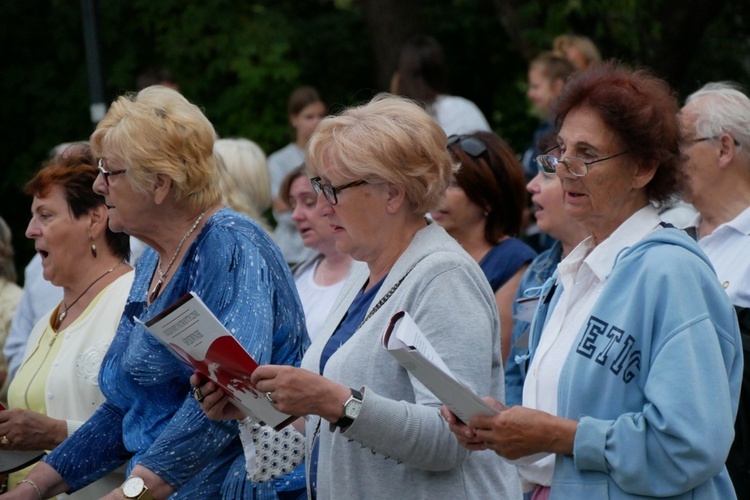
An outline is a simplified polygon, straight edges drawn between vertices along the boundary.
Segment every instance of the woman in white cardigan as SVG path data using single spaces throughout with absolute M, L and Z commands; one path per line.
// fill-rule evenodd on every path
M 129 255 L 129 238 L 123 233 L 113 233 L 107 228 L 108 210 L 103 197 L 94 193 L 92 186 L 99 172 L 89 147 L 84 144 L 74 144 L 50 160 L 26 186 L 27 193 L 34 196 L 31 220 L 26 232 L 27 237 L 34 239 L 36 251 L 42 256 L 44 278 L 64 289 L 63 301 L 34 326 L 25 350 L 23 362 L 9 388 L 9 410 L 0 412 L 0 450 L 49 450 L 57 446 L 86 421 L 105 400 L 98 386 L 99 368 L 119 323 L 133 278 L 132 270 L 125 262 Z M 118 486 L 124 479 L 123 473 L 113 473 L 70 497 L 80 499 L 99 498 Z M 27 469 L 11 474 L 9 484 L 11 488 L 24 483 Z

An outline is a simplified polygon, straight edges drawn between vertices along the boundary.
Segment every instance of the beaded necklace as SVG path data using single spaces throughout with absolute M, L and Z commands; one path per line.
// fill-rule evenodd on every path
M 210 207 L 201 213 L 192 226 L 185 234 L 180 241 L 176 251 L 173 255 L 164 271 L 161 268 L 161 256 L 159 259 L 157 266 L 157 271 L 159 275 L 159 278 L 148 297 L 151 304 L 158 296 L 164 281 L 175 260 L 187 238 L 192 234 L 211 207 Z

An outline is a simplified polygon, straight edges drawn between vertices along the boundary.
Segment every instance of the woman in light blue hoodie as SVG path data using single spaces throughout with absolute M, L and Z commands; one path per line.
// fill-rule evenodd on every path
M 496 402 L 499 415 L 472 418 L 467 426 L 459 425 L 444 407 L 443 412 L 460 442 L 470 450 L 492 449 L 507 459 L 520 459 L 519 473 L 532 498 L 609 499 L 652 497 L 726 499 L 736 497 L 724 464 L 732 441 L 742 370 L 741 342 L 736 317 L 707 258 L 689 236 L 661 222 L 651 202 L 666 202 L 680 185 L 682 158 L 679 146 L 697 138 L 683 138 L 677 121 L 678 105 L 666 83 L 642 71 L 633 72 L 611 64 L 576 77 L 567 86 L 558 104 L 560 156 L 538 156 L 538 167 L 561 178 L 565 210 L 592 234 L 567 256 L 543 287 L 530 332 L 529 367 L 523 390 L 523 405 L 507 408 Z

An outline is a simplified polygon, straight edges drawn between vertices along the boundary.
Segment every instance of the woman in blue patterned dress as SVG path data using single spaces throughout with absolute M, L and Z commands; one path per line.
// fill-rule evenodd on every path
M 80 429 L 46 457 L 28 476 L 29 482 L 18 487 L 8 498 L 48 497 L 63 492 L 74 492 L 126 462 L 129 479 L 105 498 L 244 498 L 252 494 L 244 473 L 244 461 L 235 423 L 209 421 L 192 395 L 189 380 L 192 370 L 182 364 L 140 325 L 134 320 L 151 318 L 189 291 L 195 291 L 259 363 L 298 364 L 308 343 L 303 314 L 289 270 L 268 236 L 250 219 L 219 205 L 218 172 L 213 153 L 215 131 L 201 111 L 177 92 L 157 85 L 116 100 L 91 137 L 92 149 L 99 158 L 99 172 L 94 189 L 105 197 L 111 229 L 133 235 L 150 245 L 137 265 L 135 279 L 115 338 L 103 362 L 99 380 L 106 402 Z M 234 464 L 241 473 L 232 474 Z

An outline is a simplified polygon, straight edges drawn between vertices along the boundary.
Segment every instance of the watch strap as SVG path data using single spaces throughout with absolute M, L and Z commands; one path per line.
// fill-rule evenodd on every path
M 156 499 L 146 485 L 144 482 L 142 488 L 140 492 L 137 496 L 127 496 L 124 491 L 121 485 L 121 490 L 126 499 L 131 500 L 129 499 L 138 500 L 156 500 Z M 129 481 L 132 477 L 136 477 L 131 475 L 127 478 L 125 482 Z M 140 478 L 142 482 L 142 478 Z
M 156 499 L 148 488 L 144 486 L 144 490 L 141 493 L 138 498 L 138 500 L 156 500 Z
M 353 419 L 344 415 L 340 419 L 333 423 L 333 426 L 340 428 L 345 428 L 351 425 L 354 421 Z M 351 397 L 352 397 L 360 401 L 364 400 L 361 392 L 354 389 L 350 389 L 351 391 Z M 345 412 L 346 403 L 344 405 L 344 410 Z M 349 399 L 347 399 L 348 404 Z

